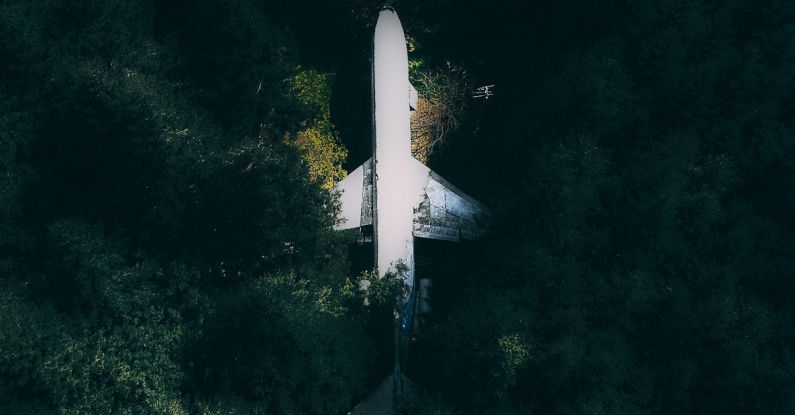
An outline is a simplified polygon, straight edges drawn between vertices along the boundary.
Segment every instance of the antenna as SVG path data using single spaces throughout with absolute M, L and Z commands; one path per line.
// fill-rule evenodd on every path
M 495 95 L 493 89 L 495 85 L 491 84 L 492 85 L 487 85 L 479 87 L 474 90 L 473 98 L 484 98 L 487 100 L 491 97 Z

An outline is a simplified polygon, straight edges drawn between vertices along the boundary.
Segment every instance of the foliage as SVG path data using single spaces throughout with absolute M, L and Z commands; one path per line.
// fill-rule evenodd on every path
M 347 156 L 347 152 L 340 142 L 331 120 L 330 109 L 332 82 L 333 76 L 321 74 L 313 70 L 302 70 L 293 78 L 293 88 L 301 102 L 320 116 L 310 122 L 305 128 L 298 132 L 293 142 L 299 148 L 307 164 L 310 179 L 320 181 L 324 189 L 331 190 L 334 184 L 345 177 L 345 172 L 342 165 Z
M 411 133 L 412 155 L 422 162 L 427 163 L 429 156 L 436 150 L 444 146 L 452 133 L 456 131 L 460 126 L 468 105 L 471 83 L 466 73 L 462 68 L 450 65 L 449 63 L 442 69 L 416 69 L 417 75 L 412 81 L 419 95 L 417 107 L 411 114 Z
M 400 402 L 399 414 L 404 415 L 453 415 L 457 413 L 451 409 L 439 400 L 433 398 L 422 392 L 405 394 L 404 397 Z
M 434 0 L 420 2 L 394 1 L 409 36 L 412 80 L 424 98 L 413 123 L 419 159 L 444 145 L 449 156 L 433 168 L 490 203 L 493 220 L 491 237 L 468 248 L 471 258 L 448 264 L 454 283 L 434 282 L 434 308 L 411 352 L 411 377 L 425 392 L 402 408 L 408 413 L 642 413 L 795 413 L 793 273 L 795 266 L 792 113 L 795 11 L 789 1 L 712 1 L 562 2 L 532 3 Z M 380 279 L 370 272 L 351 278 L 345 256 L 350 235 L 332 232 L 336 202 L 328 188 L 345 174 L 340 167 L 346 153 L 331 121 L 333 97 L 343 77 L 326 76 L 368 52 L 380 1 L 180 1 L 128 2 L 116 0 L 9 1 L 0 4 L 0 333 L 0 400 L 2 413 L 343 413 L 391 370 L 395 300 L 404 288 L 399 278 Z M 473 82 L 496 83 L 497 96 L 476 107 L 466 102 Z M 330 45 L 323 70 L 306 64 L 307 41 Z M 448 60 L 461 63 L 466 72 L 443 65 Z
M 485 186 L 501 183 L 491 194 L 495 220 L 480 269 L 459 271 L 457 289 L 442 315 L 436 315 L 415 354 L 423 357 L 417 377 L 466 413 L 787 413 L 792 411 L 793 316 L 791 270 L 795 268 L 792 217 L 781 208 L 794 198 L 792 185 L 791 140 L 783 139 L 793 126 L 786 109 L 795 84 L 785 75 L 793 70 L 793 8 L 780 2 L 762 4 L 737 0 L 716 5 L 711 2 L 610 2 L 580 23 L 582 28 L 544 50 L 544 36 L 561 31 L 522 20 L 528 14 L 502 3 L 482 9 L 474 3 L 461 14 L 498 16 L 495 36 L 511 34 L 492 56 L 503 63 L 495 112 L 485 130 L 495 149 L 484 153 L 478 171 L 489 172 Z M 515 55 L 529 41 L 545 54 L 543 68 L 532 69 L 536 61 Z M 568 12 L 545 16 L 555 22 L 577 22 Z M 571 2 L 568 9 L 592 13 L 585 3 Z
M 346 410 L 366 389 L 374 356 L 365 310 L 351 310 L 340 298 L 347 282 L 346 236 L 333 232 L 335 201 L 321 183 L 335 178 L 345 151 L 338 145 L 329 121 L 327 78 L 299 68 L 292 38 L 257 1 L 133 2 L 95 0 L 81 1 L 4 2 L 0 8 L 2 45 L 0 115 L 2 141 L 0 187 L 0 399 L 3 413 L 337 413 Z M 313 127 L 323 136 L 319 147 L 306 146 L 299 151 L 286 141 Z M 296 96 L 293 80 L 303 77 L 326 87 L 309 99 L 315 85 L 307 85 Z M 329 160 L 318 168 L 302 160 Z
M 359 395 L 365 390 L 361 379 L 345 379 L 349 373 L 365 373 L 371 350 L 359 323 L 344 318 L 344 309 L 338 305 L 328 304 L 338 296 L 329 295 L 322 290 L 314 290 L 307 282 L 290 275 L 281 277 L 263 277 L 243 284 L 219 297 L 202 335 L 196 339 L 190 349 L 191 387 L 196 389 L 195 395 L 204 400 L 227 396 L 238 396 L 262 406 L 270 413 L 339 413 L 348 409 L 349 402 L 337 397 Z

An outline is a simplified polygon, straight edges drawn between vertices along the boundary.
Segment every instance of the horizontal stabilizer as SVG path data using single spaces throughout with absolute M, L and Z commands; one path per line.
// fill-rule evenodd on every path
M 394 373 L 389 376 L 372 392 L 347 414 L 350 415 L 396 415 L 395 409 L 400 397 L 415 393 L 417 388 L 414 383 L 405 376 L 399 373 Z

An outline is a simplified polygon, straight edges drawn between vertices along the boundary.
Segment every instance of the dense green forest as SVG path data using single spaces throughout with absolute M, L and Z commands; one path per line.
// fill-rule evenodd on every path
M 2 0 L 0 10 L 0 414 L 338 414 L 347 412 L 390 372 L 394 280 L 377 281 L 366 293 L 348 255 L 355 234 L 332 232 L 337 205 L 331 185 L 370 156 L 369 42 L 381 0 L 282 0 Z M 519 2 L 504 0 L 393 1 L 409 37 L 412 74 L 430 109 L 444 104 L 429 98 L 439 85 L 496 85 L 492 99 L 455 99 L 455 117 L 441 119 L 452 132 L 425 154 L 431 167 L 489 205 L 491 222 L 487 238 L 442 253 L 431 313 L 410 348 L 408 373 L 422 392 L 403 407 L 406 414 L 795 414 L 795 4 L 786 0 L 678 0 Z

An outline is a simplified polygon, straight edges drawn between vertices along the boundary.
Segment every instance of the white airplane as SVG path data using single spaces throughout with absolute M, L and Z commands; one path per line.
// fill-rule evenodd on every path
M 411 382 L 401 373 L 400 355 L 405 346 L 412 319 L 415 269 L 414 262 L 414 237 L 452 241 L 477 238 L 485 232 L 481 217 L 486 211 L 482 205 L 411 156 L 410 109 L 416 109 L 417 93 L 408 80 L 408 60 L 405 36 L 396 12 L 389 6 L 380 11 L 375 30 L 371 77 L 372 81 L 373 127 L 373 156 L 335 186 L 340 195 L 341 210 L 336 229 L 352 229 L 372 225 L 375 262 L 380 278 L 390 272 L 397 272 L 403 277 L 408 290 L 402 301 L 401 331 L 396 328 L 394 372 L 348 414 L 393 414 L 396 403 Z
M 414 237 L 451 241 L 478 238 L 484 231 L 482 216 L 485 210 L 482 205 L 411 156 L 410 110 L 416 108 L 417 94 L 408 78 L 408 62 L 406 41 L 401 23 L 394 9 L 388 6 L 381 9 L 375 28 L 371 75 L 374 122 L 373 141 L 373 156 L 335 186 L 340 195 L 341 210 L 337 229 L 350 229 L 372 225 L 375 262 L 380 276 L 397 271 L 398 263 L 405 266 L 403 276 L 410 293 L 414 285 Z

